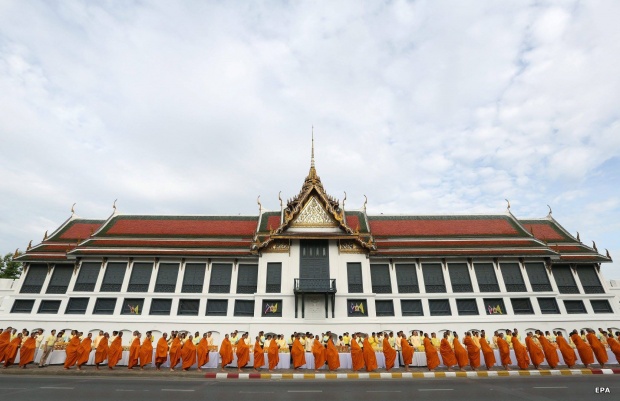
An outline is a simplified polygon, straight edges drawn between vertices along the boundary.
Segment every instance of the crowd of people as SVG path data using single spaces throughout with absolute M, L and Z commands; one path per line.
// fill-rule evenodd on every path
M 270 373 L 277 366 L 282 352 L 289 352 L 294 370 L 306 365 L 306 353 L 312 353 L 316 371 L 326 365 L 330 371 L 336 371 L 340 366 L 339 352 L 350 352 L 353 371 L 374 371 L 378 369 L 376 353 L 382 352 L 385 358 L 385 368 L 388 372 L 395 366 L 398 353 L 402 356 L 405 371 L 409 371 L 415 351 L 425 352 L 427 370 L 434 371 L 440 364 L 440 357 L 448 370 L 478 370 L 481 365 L 481 353 L 486 370 L 490 370 L 497 365 L 495 350 L 499 351 L 500 365 L 507 371 L 512 363 L 512 349 L 519 369 L 540 368 L 545 361 L 551 370 L 557 368 L 559 361 L 558 350 L 569 369 L 575 366 L 578 354 L 582 364 L 587 368 L 597 360 L 602 369 L 608 361 L 607 347 L 614 353 L 616 362 L 620 361 L 620 331 L 599 329 L 598 334 L 592 330 L 573 330 L 567 340 L 560 331 L 551 333 L 538 330 L 527 332 L 524 341 L 516 328 L 495 331 L 489 340 L 484 330 L 464 333 L 462 340 L 456 332 L 444 331 L 441 340 L 435 334 L 412 331 L 409 337 L 405 332 L 347 333 L 337 336 L 330 332 L 314 335 L 310 333 L 295 333 L 286 340 L 284 335 L 259 332 L 252 343 L 248 333 L 233 332 L 225 335 L 219 347 L 215 345 L 211 332 L 199 333 L 178 332 L 164 333 L 155 344 L 151 330 L 143 334 L 135 330 L 129 346 L 128 369 L 143 368 L 154 363 L 157 371 L 168 361 L 171 372 L 179 367 L 186 372 L 196 364 L 198 371 L 209 362 L 209 352 L 219 350 L 222 371 L 236 360 L 237 369 L 241 372 L 250 362 L 250 351 L 254 355 L 252 369 L 258 372 L 265 363 L 265 352 Z M 73 330 L 69 332 L 52 330 L 47 337 L 42 330 L 18 332 L 10 326 L 4 330 L 0 329 L 0 361 L 6 369 L 14 363 L 19 352 L 19 367 L 24 369 L 34 363 L 36 352 L 42 352 L 38 364 L 39 368 L 47 367 L 53 350 L 66 353 L 64 368 L 81 370 L 87 363 L 93 350 L 95 369 L 99 370 L 101 364 L 113 370 L 123 357 L 123 331 L 101 332 L 93 339 L 93 333 L 86 334 Z

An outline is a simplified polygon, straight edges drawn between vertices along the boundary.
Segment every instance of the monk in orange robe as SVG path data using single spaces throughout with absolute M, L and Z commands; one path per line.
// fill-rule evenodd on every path
M 588 335 L 587 333 L 586 338 L 590 345 L 597 360 L 603 369 L 605 364 L 608 360 L 607 352 L 604 346 L 601 342 L 596 336 L 595 332 L 592 330 L 588 330 Z
M 271 335 L 270 335 L 266 338 L 271 341 L 268 349 L 268 353 L 269 371 L 272 372 L 278 364 L 279 362 L 279 348 L 275 338 L 273 338 L 273 340 Z
M 454 351 L 460 370 L 462 371 L 466 370 L 464 368 L 468 363 L 468 355 L 467 351 L 460 342 L 458 338 L 458 334 L 455 332 L 453 332 L 454 339 L 453 341 Z
M 207 338 L 207 333 L 204 333 L 201 339 L 196 348 L 197 352 L 197 359 L 198 371 L 202 371 L 201 368 L 202 366 L 206 365 L 209 360 L 209 350 Z
M 454 352 L 448 340 L 449 336 L 449 332 L 445 331 L 440 344 L 440 353 L 442 357 L 443 363 L 449 371 L 458 363 Z
M 474 342 L 471 336 L 471 332 L 467 332 L 465 337 L 463 343 L 467 349 L 468 356 L 470 364 L 471 370 L 476 370 L 480 365 L 480 349 Z
M 561 332 L 556 333 L 556 342 L 561 353 L 565 364 L 566 364 L 569 369 L 575 366 L 577 358 L 575 351 L 568 343 L 564 338 Z
M 543 352 L 534 341 L 534 339 L 531 333 L 532 332 L 528 332 L 525 340 L 527 349 L 529 353 L 531 360 L 532 364 L 534 365 L 535 369 L 540 369 L 540 365 L 544 362 L 544 354 Z
M 174 372 L 174 368 L 178 365 L 181 360 L 181 354 L 182 348 L 181 350 L 182 345 L 179 337 L 177 333 L 171 333 L 172 341 L 170 345 L 169 352 L 170 366 L 170 370 Z
M 357 341 L 357 334 L 353 334 L 350 341 L 350 349 L 352 361 L 352 368 L 355 372 L 361 369 L 365 366 L 364 357 L 362 349 Z
M 538 339 L 543 349 L 543 352 L 548 364 L 551 369 L 555 369 L 559 363 L 559 358 L 557 353 L 557 349 L 554 347 L 540 330 L 537 330 L 536 333 L 538 335 Z
M 609 331 L 608 335 L 607 339 L 606 339 L 610 349 L 614 354 L 616 358 L 617 362 L 619 362 L 620 364 L 620 342 L 613 337 L 613 333 Z
M 134 334 L 134 338 L 131 345 L 129 350 L 128 369 L 132 369 L 139 364 L 140 350 L 140 341 L 141 334 L 135 330 Z
M 108 345 L 109 337 L 109 333 L 106 332 L 99 342 L 96 349 L 95 354 L 95 365 L 97 370 L 99 370 L 99 364 L 103 363 L 108 357 L 109 346 Z
M 328 332 L 328 337 L 329 337 L 327 342 L 326 353 L 325 353 L 328 366 L 330 371 L 336 371 L 340 366 L 340 362 L 339 353 L 335 345 L 334 345 L 331 332 Z
M 257 336 L 256 339 L 253 350 L 254 361 L 253 368 L 254 366 L 254 371 L 258 372 L 263 365 L 265 364 L 264 351 L 264 350 L 260 343 L 260 336 Z
M 142 371 L 146 365 L 152 363 L 153 354 L 152 335 L 151 331 L 147 331 L 145 338 L 140 348 L 139 355 L 140 365 Z
M 32 363 L 34 360 L 34 356 L 36 349 L 36 337 L 30 335 L 22 344 L 19 351 L 20 353 L 20 358 L 19 367 L 25 369 L 26 365 Z
M 367 372 L 374 371 L 378 368 L 375 352 L 370 343 L 368 339 L 368 335 L 364 338 L 363 347 L 363 355 L 366 368 Z
M 510 347 L 508 343 L 504 338 L 504 334 L 499 332 L 499 336 L 497 340 L 497 343 L 500 355 L 501 363 L 505 370 L 512 370 L 508 367 L 513 363 L 510 356 Z
M 66 357 L 64 365 L 64 369 L 68 370 L 71 367 L 76 364 L 78 359 L 77 352 L 80 345 L 80 340 L 75 329 L 71 333 L 72 337 L 66 348 Z
M 326 348 L 320 343 L 318 334 L 316 335 L 314 341 L 313 339 L 312 353 L 314 357 L 315 367 L 315 371 L 318 372 L 320 368 L 324 366 L 326 362 Z
M 167 333 L 163 333 L 163 336 L 158 340 L 156 348 L 155 359 L 156 370 L 161 370 L 161 365 L 167 361 L 168 357 L 168 353 L 169 347 L 167 341 Z
M 111 371 L 114 368 L 122 358 L 122 338 L 123 332 L 118 332 L 117 336 L 113 340 L 109 347 L 108 352 L 108 366 Z
M 183 371 L 188 371 L 196 362 L 196 347 L 193 343 L 193 336 L 191 334 L 182 346 L 181 352 L 182 366 Z
M 519 368 L 524 370 L 528 368 L 530 363 L 530 359 L 525 346 L 519 341 L 517 337 L 516 331 L 511 340 Z
M 229 339 L 229 335 L 225 333 L 225 337 L 220 346 L 219 353 L 222 361 L 221 366 L 222 371 L 225 371 L 226 366 L 233 362 L 234 358 L 233 350 L 232 349 L 232 345 Z
M 77 362 L 77 370 L 81 370 L 81 367 L 87 363 L 89 359 L 92 348 L 92 333 L 88 333 L 87 337 L 82 340 L 77 352 L 78 359 Z
M 440 362 L 437 349 L 433 346 L 432 342 L 427 333 L 424 333 L 424 338 L 423 342 L 427 361 L 427 367 L 429 371 L 433 371 L 438 365 L 439 367 Z
M 485 363 L 487 370 L 491 370 L 496 363 L 496 360 L 493 349 L 490 346 L 486 339 L 486 335 L 483 330 L 481 334 L 480 343 L 481 349 L 484 357 Z
M 300 335 L 296 334 L 295 338 L 292 345 L 291 354 L 293 361 L 293 366 L 295 370 L 306 364 L 305 355 L 305 350 L 303 346 L 300 341 Z
M 388 372 L 394 367 L 397 354 L 396 352 L 389 343 L 387 334 L 383 338 L 382 348 L 384 356 L 385 356 L 386 370 Z
M 404 332 L 401 335 L 401 350 L 405 371 L 409 372 L 409 367 L 413 361 L 414 349 L 409 343 Z
M 4 368 L 6 368 L 13 364 L 16 357 L 19 349 L 22 343 L 22 333 L 18 333 L 16 337 L 11 341 L 5 349 L 4 356 Z
M 10 343 L 10 340 L 12 328 L 10 327 L 9 327 L 1 333 L 0 334 L 0 362 L 4 362 L 4 355 L 6 350 Z
M 575 329 L 571 334 L 571 338 L 576 347 L 577 351 L 579 354 L 581 361 L 587 369 L 588 365 L 595 363 L 594 362 L 594 357 L 593 352 L 589 344 L 585 343 Z
M 250 349 L 246 341 L 248 334 L 244 333 L 240 340 L 237 343 L 236 353 L 237 357 L 237 363 L 238 371 L 241 372 L 243 367 L 244 367 L 249 363 L 250 355 Z

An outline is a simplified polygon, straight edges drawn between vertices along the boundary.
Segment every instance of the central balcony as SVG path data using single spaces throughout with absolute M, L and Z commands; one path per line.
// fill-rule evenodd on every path
M 295 317 L 298 318 L 298 309 L 300 299 L 301 301 L 301 317 L 305 319 L 305 312 L 306 294 L 309 297 L 317 297 L 313 294 L 324 294 L 325 319 L 329 317 L 329 305 L 331 302 L 331 312 L 332 318 L 334 317 L 335 295 L 337 291 L 336 284 L 336 279 L 326 279 L 304 278 L 295 278 L 294 281 L 295 305 Z

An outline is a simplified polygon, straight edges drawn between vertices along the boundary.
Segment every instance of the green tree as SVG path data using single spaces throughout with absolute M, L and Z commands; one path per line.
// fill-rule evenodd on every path
M 11 279 L 17 279 L 21 274 L 23 266 L 21 262 L 14 261 L 13 258 L 14 254 L 9 253 L 0 259 L 0 278 Z M 18 256 L 22 254 L 19 252 Z

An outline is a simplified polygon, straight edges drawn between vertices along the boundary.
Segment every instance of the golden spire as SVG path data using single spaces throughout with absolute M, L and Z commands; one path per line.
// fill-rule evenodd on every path
M 312 179 L 316 179 L 317 177 L 315 166 L 314 153 L 314 139 L 313 132 L 314 128 L 312 125 L 312 131 L 311 160 L 311 165 L 309 174 L 308 178 Z

